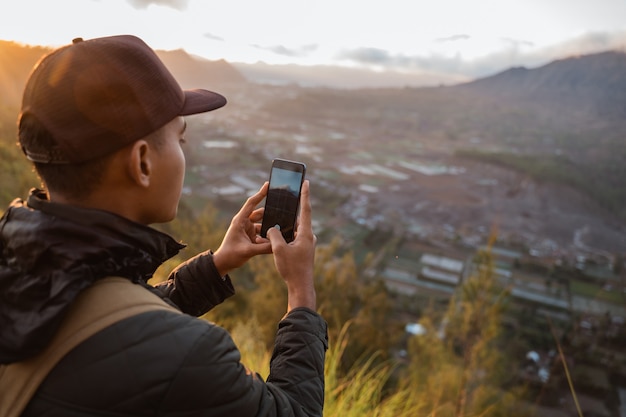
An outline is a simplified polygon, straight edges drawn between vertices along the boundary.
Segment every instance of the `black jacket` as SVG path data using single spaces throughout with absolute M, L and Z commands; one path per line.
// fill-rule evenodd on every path
M 268 380 L 264 381 L 241 364 L 239 352 L 227 332 L 218 326 L 196 318 L 234 293 L 229 277 L 220 277 L 212 261 L 211 253 L 205 252 L 186 262 L 173 271 L 169 280 L 152 290 L 179 307 L 186 315 L 162 311 L 144 313 L 121 321 L 93 336 L 71 351 L 47 376 L 23 416 L 310 416 L 322 414 L 324 387 L 324 358 L 327 345 L 326 322 L 313 311 L 303 308 L 293 310 L 279 324 Z M 34 191 L 26 203 L 15 200 L 0 221 L 0 363 L 12 363 L 33 355 L 46 346 L 67 309 L 78 293 L 96 280 L 108 276 L 123 276 L 143 286 L 157 267 L 184 247 L 165 234 L 107 212 L 77 208 L 48 202 L 40 192 Z

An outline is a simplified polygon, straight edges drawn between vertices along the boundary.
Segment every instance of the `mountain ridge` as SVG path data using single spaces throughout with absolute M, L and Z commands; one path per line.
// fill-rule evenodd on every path
M 393 118 L 411 118 L 410 114 L 419 113 L 421 129 L 432 127 L 450 131 L 450 125 L 457 124 L 454 130 L 475 131 L 493 131 L 493 126 L 498 126 L 494 135 L 506 134 L 507 129 L 521 130 L 529 123 L 550 131 L 575 131 L 577 127 L 585 131 L 592 125 L 602 125 L 602 130 L 613 136 L 619 135 L 626 123 L 626 53 L 618 51 L 606 51 L 598 53 L 560 59 L 536 68 L 513 67 L 487 77 L 451 85 L 411 87 L 383 87 L 363 89 L 304 88 L 293 79 L 284 88 L 304 89 L 297 94 L 299 102 L 282 100 L 269 104 L 268 109 L 283 117 L 303 117 L 317 112 L 319 118 L 328 112 L 339 111 L 352 114 L 352 120 L 357 120 L 364 111 L 385 114 L 397 113 Z M 184 88 L 205 88 L 228 92 L 233 88 L 248 88 L 258 83 L 242 74 L 235 65 L 224 60 L 212 61 L 191 55 L 182 49 L 167 51 L 156 51 Z M 0 40 L 0 106 L 19 108 L 23 87 L 32 67 L 50 48 L 18 44 Z M 482 109 L 493 108 L 491 114 Z
M 626 115 L 626 53 L 619 51 L 606 51 L 598 53 L 561 59 L 536 68 L 515 67 L 508 69 L 489 77 L 478 79 L 462 85 L 459 88 L 499 99 L 511 99 L 563 106 L 573 110 L 586 111 L 603 118 L 623 119 Z
M 626 53 L 618 51 L 608 51 L 559 59 L 538 67 L 511 67 L 492 75 L 471 80 L 453 76 L 442 78 L 440 74 L 426 74 L 412 75 L 398 72 L 378 73 L 374 71 L 320 65 L 311 67 L 292 65 L 273 65 L 262 63 L 253 64 L 233 63 L 222 60 L 211 61 L 188 53 L 183 49 L 170 50 L 156 50 L 157 54 L 173 72 L 183 88 L 215 88 L 221 84 L 262 83 L 277 85 L 297 85 L 311 87 L 362 89 L 363 80 L 367 80 L 369 88 L 424 88 L 444 86 L 455 87 L 497 98 L 538 99 L 545 100 L 547 96 L 566 99 L 570 102 L 572 98 L 600 101 L 607 97 L 612 100 L 600 110 L 618 116 L 622 114 L 623 93 L 626 89 Z M 3 93 L 0 104 L 17 103 L 21 98 L 21 92 L 32 67 L 50 48 L 0 40 L 0 88 Z
M 212 61 L 193 56 L 182 49 L 168 51 L 155 50 L 155 52 L 175 76 L 182 88 L 204 88 L 211 89 L 222 84 L 238 84 L 248 82 L 232 65 L 224 60 Z M 12 108 L 18 108 L 21 102 L 21 98 L 24 87 L 31 70 L 42 57 L 53 50 L 53 48 L 27 45 L 11 41 L 0 40 L 0 92 L 0 106 Z
M 314 87 L 344 89 L 351 90 L 365 88 L 387 88 L 423 87 L 455 84 L 468 81 L 467 77 L 457 75 L 426 72 L 403 72 L 390 70 L 382 72 L 368 69 L 326 65 L 316 65 L 308 66 L 293 64 L 268 64 L 264 62 L 258 62 L 253 64 L 245 63 L 232 63 L 249 80 L 257 83 L 275 85 L 298 85 L 306 87 Z

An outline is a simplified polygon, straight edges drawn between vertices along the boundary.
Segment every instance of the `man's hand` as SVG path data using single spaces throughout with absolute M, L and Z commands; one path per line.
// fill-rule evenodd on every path
M 268 230 L 267 235 L 270 241 L 276 267 L 278 272 L 285 281 L 288 289 L 288 312 L 297 307 L 305 307 L 316 310 L 316 296 L 313 279 L 313 268 L 316 238 L 312 231 L 309 181 L 304 181 L 302 188 L 300 206 L 300 217 L 294 240 L 287 244 L 278 228 L 273 227 Z
M 270 241 L 259 236 L 261 225 L 260 223 L 263 217 L 264 208 L 255 209 L 267 194 L 268 186 L 267 181 L 257 193 L 249 197 L 238 213 L 234 216 L 221 244 L 219 248 L 214 252 L 213 259 L 214 263 L 219 273 L 223 276 L 246 263 L 251 257 L 261 254 L 267 254 L 272 252 L 272 247 Z

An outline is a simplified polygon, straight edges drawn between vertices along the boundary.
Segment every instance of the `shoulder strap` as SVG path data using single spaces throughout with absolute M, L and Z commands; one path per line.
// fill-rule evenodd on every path
M 142 286 L 133 283 L 127 279 L 118 277 L 109 277 L 98 281 L 80 294 L 70 308 L 58 331 L 46 349 L 36 356 L 24 361 L 0 367 L 0 417 L 16 417 L 20 415 L 46 376 L 62 358 L 76 346 L 101 330 L 123 319 L 152 310 L 167 310 L 182 313 Z

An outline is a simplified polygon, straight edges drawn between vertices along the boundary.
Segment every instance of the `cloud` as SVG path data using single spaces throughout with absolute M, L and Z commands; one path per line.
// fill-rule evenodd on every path
M 533 43 L 525 40 L 506 38 L 501 39 L 501 49 L 486 55 L 472 59 L 464 58 L 461 52 L 454 54 L 442 54 L 432 51 L 427 54 L 419 55 L 393 54 L 384 49 L 364 47 L 341 51 L 336 57 L 340 61 L 349 61 L 358 65 L 379 67 L 399 71 L 438 73 L 453 76 L 461 76 L 473 78 L 479 78 L 495 74 L 512 67 L 521 66 L 532 68 L 547 64 L 552 61 L 576 55 L 588 54 L 612 50 L 619 50 L 626 51 L 626 32 L 593 32 L 559 44 L 540 47 Z M 442 38 L 437 42 L 448 42 L 467 38 L 455 35 L 447 38 Z
M 211 40 L 219 41 L 223 42 L 224 40 L 225 39 L 221 37 L 207 32 L 208 33 L 203 34 L 204 37 Z
M 381 67 L 395 70 L 435 72 L 458 73 L 460 69 L 461 60 L 459 56 L 448 57 L 436 54 L 429 54 L 428 56 L 397 54 L 392 54 L 387 50 L 376 48 L 365 47 L 342 51 L 335 57 L 341 61 L 345 60 L 350 61 L 359 65 Z
M 556 60 L 579 55 L 584 55 L 614 50 L 626 51 L 626 32 L 590 32 L 579 37 L 561 43 L 540 48 L 527 48 L 523 50 L 516 44 L 499 52 L 488 55 L 467 65 L 467 69 L 473 76 L 484 76 L 493 74 L 514 66 L 524 66 L 530 68 L 535 68 Z
M 151 5 L 166 6 L 181 11 L 186 9 L 188 4 L 189 0 L 127 0 L 129 4 L 133 7 L 137 9 L 147 9 Z
M 529 41 L 511 38 L 501 38 L 502 41 L 516 48 L 523 47 L 533 47 L 535 44 L 533 42 Z
M 392 56 L 387 50 L 370 47 L 364 47 L 348 50 L 344 50 L 337 54 L 337 58 L 341 60 L 349 60 L 361 64 L 372 65 L 393 66 L 398 64 L 397 60 L 402 60 L 401 55 Z
M 621 32 L 590 32 L 579 37 L 547 49 L 546 51 L 551 54 L 558 53 L 564 55 L 570 56 L 610 50 L 624 50 L 626 47 L 626 31 Z
M 314 44 L 303 45 L 299 47 L 295 48 L 288 48 L 283 45 L 267 46 L 263 46 L 254 44 L 250 46 L 252 46 L 255 48 L 272 52 L 278 55 L 286 56 L 291 57 L 304 57 L 317 50 L 318 45 Z
M 437 43 L 453 42 L 461 40 L 467 40 L 471 38 L 469 35 L 465 34 L 457 34 L 447 37 L 438 38 L 433 41 Z
M 475 76 L 483 76 L 492 74 L 514 66 L 524 66 L 530 68 L 539 67 L 555 60 L 567 58 L 573 56 L 590 54 L 612 50 L 626 51 L 626 32 L 590 32 L 579 37 L 558 44 L 537 48 L 535 44 L 528 48 L 521 49 L 519 43 L 514 43 L 501 51 L 486 56 L 467 65 L 469 71 Z

